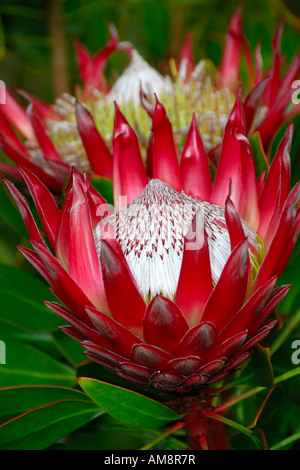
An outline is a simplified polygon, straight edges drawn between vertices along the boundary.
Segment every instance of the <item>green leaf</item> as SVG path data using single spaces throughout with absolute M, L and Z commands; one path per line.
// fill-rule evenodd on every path
M 275 374 L 278 376 L 288 377 L 290 373 L 294 374 L 293 370 L 297 369 L 297 364 L 293 364 L 293 356 L 298 350 L 293 348 L 294 343 L 299 344 L 300 335 L 288 335 L 285 340 L 279 342 L 280 348 L 277 349 L 277 342 L 274 343 L 275 348 L 274 350 L 275 352 L 272 358 L 273 365 Z M 300 397 L 299 393 L 300 381 L 300 375 L 296 373 L 295 377 L 293 374 L 292 380 L 287 380 L 282 383 L 281 387 L 284 388 L 285 393 L 289 396 L 291 400 L 299 406 L 300 404 Z M 290 330 L 291 325 L 291 320 L 286 325 L 280 332 L 278 339 L 280 339 L 281 334 L 285 336 L 286 329 Z M 277 376 L 275 380 L 276 382 L 279 380 Z M 296 313 L 299 318 L 299 312 Z M 299 372 L 299 366 L 298 369 Z
M 0 321 L 0 338 L 6 342 L 10 340 L 23 343 L 33 347 L 45 353 L 55 359 L 62 360 L 62 356 L 60 352 L 54 343 L 52 334 L 45 332 L 25 332 L 22 330 L 12 326 L 4 322 Z
M 68 436 L 67 442 L 59 443 L 51 447 L 51 449 L 75 450 L 79 448 L 82 450 L 136 450 L 143 446 L 147 438 L 149 439 L 149 431 L 144 431 L 139 428 L 133 428 L 116 421 L 116 420 L 107 414 L 103 414 L 99 420 L 95 420 L 87 426 L 74 432 Z M 151 431 L 151 436 L 154 432 L 156 431 Z
M 286 394 L 283 386 L 275 387 L 264 408 L 258 418 L 257 425 L 260 429 L 264 429 L 269 441 L 270 447 L 277 444 L 287 437 L 299 432 L 300 430 L 299 426 L 300 418 L 300 410 L 299 406 L 291 402 L 289 398 Z
M 87 377 L 114 384 L 114 385 L 123 386 L 125 385 L 125 382 L 116 374 L 106 369 L 102 366 L 92 361 L 87 361 L 77 367 L 76 372 L 76 377 L 78 378 L 83 377 Z
M 113 183 L 110 179 L 96 175 L 92 175 L 94 176 L 91 176 L 91 184 L 102 196 L 107 202 L 107 203 L 112 205 L 114 204 L 113 187 Z
M 53 333 L 54 343 L 60 352 L 68 361 L 75 368 L 77 365 L 86 361 L 86 357 L 84 354 L 84 347 L 79 343 L 75 340 L 63 332 L 59 330 Z
M 291 370 L 275 378 L 274 383 L 274 384 L 278 384 L 290 379 L 291 378 L 296 377 L 300 375 L 300 367 L 299 367 Z
M 75 375 L 73 370 L 69 367 L 53 359 L 44 353 L 32 347 L 22 343 L 9 339 L 5 340 L 6 358 L 6 364 L 0 364 L 0 387 L 31 384 L 63 385 L 68 386 L 73 385 L 75 381 Z
M 7 190 L 6 190 L 3 182 L 0 178 L 0 217 L 8 224 L 21 236 L 27 238 L 28 234 L 26 229 L 22 218 L 18 210 L 8 194 Z
M 238 383 L 244 383 L 250 386 L 256 387 L 257 386 L 268 387 L 273 385 L 274 380 L 274 376 L 272 366 L 270 359 L 270 353 L 269 348 L 264 348 L 259 345 L 255 345 L 254 352 L 249 363 L 243 372 L 238 380 Z
M 203 413 L 203 416 L 222 422 L 222 423 L 231 427 L 241 433 L 250 438 L 255 445 L 257 449 L 262 450 L 266 448 L 265 438 L 261 430 L 257 430 L 253 431 L 238 423 L 224 416 L 219 415 L 209 411 Z
M 0 289 L 1 303 L 0 320 L 27 331 L 47 331 L 56 330 L 64 322 L 43 304 L 43 300 L 48 300 L 54 297 L 49 291 L 48 286 L 41 280 L 19 269 L 10 266 L 0 265 Z
M 103 382 L 108 383 L 122 387 L 124 387 L 127 389 L 132 390 L 159 401 L 169 401 L 169 397 L 166 395 L 162 395 L 161 392 L 153 388 L 149 388 L 137 387 L 127 383 L 127 382 L 115 373 L 108 370 L 99 364 L 92 361 L 88 361 L 81 364 L 77 367 L 76 372 L 76 377 L 87 377 L 99 380 Z
M 300 240 L 298 240 L 289 262 L 281 276 L 279 282 L 280 285 L 285 285 L 292 284 L 292 287 L 277 308 L 279 315 L 286 315 L 287 311 L 293 317 L 299 309 L 300 300 L 299 277 L 300 246 Z M 298 323 L 300 321 L 298 318 Z
M 291 445 L 292 444 L 297 441 L 300 441 L 300 432 L 299 432 L 289 436 L 278 443 L 274 445 L 269 449 L 271 450 L 278 450 Z
M 250 144 L 254 159 L 257 177 L 258 177 L 266 170 L 268 170 L 269 164 L 263 148 L 259 132 L 255 132 L 250 138 Z
M 181 422 L 177 423 L 169 429 L 162 433 L 159 433 L 153 440 L 149 442 L 140 449 L 141 450 L 148 450 L 152 448 L 163 441 L 167 441 L 170 437 L 171 434 L 175 432 L 184 428 L 186 423 L 179 423 Z M 175 450 L 182 450 L 187 448 L 186 444 L 185 444 L 178 440 L 174 438 L 172 440 L 173 444 L 175 444 Z M 165 445 L 163 448 L 165 449 Z
M 300 130 L 300 116 L 299 114 L 293 117 L 294 129 L 292 144 L 290 152 L 290 156 L 292 165 L 291 180 L 291 185 L 292 187 L 299 181 L 300 177 L 300 163 L 299 159 L 300 141 L 299 128 Z M 278 146 L 283 138 L 290 122 L 286 122 L 278 131 L 275 136 L 272 143 L 271 150 L 271 154 L 272 158 L 275 156 Z
M 292 314 L 288 321 L 286 321 L 284 327 L 279 333 L 276 337 L 272 344 L 270 349 L 272 357 L 281 347 L 285 345 L 292 333 L 295 328 L 299 325 L 300 321 L 300 309 L 298 309 L 298 310 Z M 289 346 L 289 353 L 291 353 L 290 344 Z
M 23 386 L 0 388 L 0 416 L 17 415 L 29 410 L 55 402 L 70 399 L 85 400 L 90 403 L 91 403 L 90 399 L 80 391 L 65 387 L 34 385 L 25 385 Z
M 232 447 L 233 445 L 234 450 L 265 450 L 264 443 L 264 435 L 261 430 L 257 430 L 253 432 L 254 440 L 249 438 L 250 437 L 242 433 L 234 434 L 230 439 L 230 443 Z
M 105 410 L 109 414 L 115 418 L 125 423 L 135 427 L 150 428 L 157 428 L 164 425 L 168 422 L 179 418 L 179 415 L 169 408 L 162 404 L 152 399 L 130 390 L 93 379 L 82 377 L 78 379 L 78 383 L 91 399 Z
M 63 400 L 61 401 L 52 403 L 32 410 L 15 418 L 0 426 L 0 448 L 3 450 L 40 450 L 45 449 L 73 431 L 81 427 L 103 413 L 99 408 L 92 403 L 82 400 Z

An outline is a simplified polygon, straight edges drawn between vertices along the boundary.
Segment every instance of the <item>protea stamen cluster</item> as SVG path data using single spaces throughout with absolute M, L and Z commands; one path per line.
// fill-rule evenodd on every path
M 202 247 L 204 242 L 201 230 L 197 229 L 197 225 L 205 223 L 213 283 L 216 284 L 230 255 L 231 249 L 230 237 L 226 224 L 225 208 L 187 196 L 184 192 L 179 193 L 159 180 L 152 179 L 148 184 L 141 195 L 107 219 L 107 234 L 113 236 L 119 243 L 131 272 L 143 297 L 148 299 L 160 294 L 174 299 L 178 283 L 184 250 L 196 250 Z M 256 259 L 258 252 L 263 250 L 255 233 L 245 222 L 241 221 L 243 229 L 249 243 L 249 248 L 253 250 L 251 259 Z M 104 221 L 96 227 L 94 235 L 99 256 L 101 252 L 101 237 L 105 236 Z M 191 227 L 192 222 L 195 227 L 195 233 Z

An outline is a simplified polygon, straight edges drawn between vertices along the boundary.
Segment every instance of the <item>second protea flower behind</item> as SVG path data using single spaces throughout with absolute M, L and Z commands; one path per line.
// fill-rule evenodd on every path
M 191 35 L 186 37 L 178 60 L 170 59 L 169 76 L 162 75 L 147 63 L 130 43 L 120 40 L 114 25 L 109 26 L 109 41 L 93 58 L 77 40 L 76 51 L 83 88 L 76 87 L 75 94 L 67 92 L 56 98 L 51 107 L 24 91 L 18 90 L 30 103 L 26 111 L 7 89 L 6 104 L 0 106 L 0 147 L 9 160 L 0 162 L 0 171 L 17 179 L 22 179 L 18 170 L 19 165 L 36 174 L 39 178 L 56 196 L 60 195 L 73 166 L 80 172 L 112 179 L 111 167 L 112 153 L 112 138 L 114 123 L 114 101 L 116 101 L 139 137 L 140 148 L 144 160 L 149 150 L 149 117 L 147 113 L 155 106 L 154 94 L 159 98 L 172 122 L 176 147 L 181 152 L 187 135 L 191 118 L 193 114 L 201 133 L 204 148 L 217 166 L 226 124 L 234 103 L 238 87 L 242 85 L 245 113 L 245 134 L 248 138 L 258 131 L 262 145 L 269 156 L 273 140 L 280 127 L 299 113 L 299 105 L 292 105 L 293 86 L 300 72 L 300 57 L 299 52 L 283 74 L 284 62 L 280 49 L 280 43 L 283 24 L 278 27 L 273 41 L 274 59 L 269 71 L 263 71 L 263 58 L 260 53 L 260 43 L 255 50 L 255 62 L 251 60 L 250 47 L 242 32 L 241 12 L 238 8 L 230 22 L 220 67 L 216 67 L 209 59 L 202 60 L 196 65 L 193 60 Z M 110 88 L 103 73 L 109 56 L 116 50 L 121 51 L 129 58 L 129 65 Z M 239 72 L 244 50 L 248 72 L 246 83 Z M 88 130 L 82 131 L 82 113 L 88 121 Z M 85 112 L 78 112 L 77 99 L 85 108 Z

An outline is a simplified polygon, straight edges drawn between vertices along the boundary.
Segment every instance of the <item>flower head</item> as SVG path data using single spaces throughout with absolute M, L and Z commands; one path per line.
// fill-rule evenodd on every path
M 291 124 L 267 173 L 257 179 L 251 149 L 245 134 L 242 99 L 240 92 L 225 130 L 221 155 L 214 182 L 209 171 L 209 162 L 194 117 L 179 164 L 171 124 L 161 103 L 157 100 L 153 111 L 147 174 L 143 164 L 136 134 L 117 107 L 115 119 L 112 170 L 114 182 L 115 212 L 91 186 L 88 178 L 74 170 L 67 186 L 62 207 L 58 207 L 49 191 L 39 178 L 25 168 L 21 171 L 33 198 L 51 250 L 37 227 L 26 200 L 10 182 L 5 181 L 23 216 L 34 250 L 19 248 L 46 280 L 61 303 L 45 303 L 68 323 L 62 329 L 85 347 L 87 355 L 134 385 L 151 386 L 164 391 L 184 393 L 223 378 L 249 357 L 253 346 L 267 334 L 277 321 L 268 318 L 291 286 L 276 287 L 276 283 L 286 264 L 297 239 L 300 222 L 298 204 L 300 193 L 299 183 L 290 193 L 290 172 L 289 151 L 292 135 Z M 274 200 L 274 187 L 279 189 Z

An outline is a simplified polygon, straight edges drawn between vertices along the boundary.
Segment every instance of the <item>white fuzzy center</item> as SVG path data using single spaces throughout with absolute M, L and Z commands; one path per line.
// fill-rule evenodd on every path
M 174 296 L 177 288 L 182 262 L 185 238 L 197 211 L 201 208 L 204 220 L 208 241 L 213 282 L 217 282 L 231 251 L 229 234 L 226 228 L 226 223 L 223 208 L 219 206 L 187 196 L 183 191 L 181 193 L 172 189 L 158 179 L 150 181 L 143 192 L 133 201 L 128 205 L 108 218 L 107 221 L 114 227 L 115 237 L 119 242 L 133 276 L 142 295 L 147 298 L 162 294 L 170 298 Z M 247 224 L 243 222 L 245 234 L 253 245 L 257 247 L 256 235 Z M 100 257 L 101 234 L 98 226 L 95 231 L 95 241 Z

